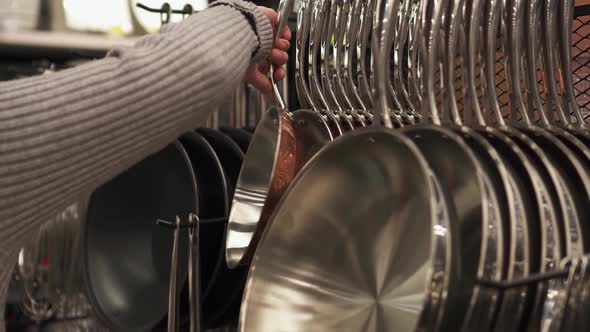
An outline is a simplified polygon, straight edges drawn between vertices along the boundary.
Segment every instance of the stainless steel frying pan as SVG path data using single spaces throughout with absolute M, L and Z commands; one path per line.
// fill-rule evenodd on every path
M 369 129 L 362 131 L 355 131 L 327 146 L 306 165 L 282 200 L 262 238 L 251 267 L 241 310 L 239 331 L 259 331 L 271 327 L 275 331 L 413 331 L 419 329 L 431 330 L 435 326 L 438 303 L 445 301 L 440 296 L 448 281 L 452 240 L 457 234 L 448 226 L 452 213 L 445 201 L 446 195 L 421 153 L 407 137 L 388 129 Z M 385 78 L 377 71 L 377 95 L 385 96 Z M 384 102 L 380 108 L 387 122 L 389 113 Z M 353 192 L 366 192 L 372 195 L 354 195 Z
M 477 275 L 478 279 L 489 280 L 502 280 L 506 278 L 505 270 L 509 263 L 520 262 L 530 258 L 529 248 L 523 246 L 529 242 L 521 236 L 513 239 L 515 245 L 511 246 L 509 233 L 512 228 L 526 227 L 526 219 L 529 208 L 525 206 L 522 196 L 513 187 L 514 180 L 511 175 L 509 167 L 502 158 L 500 154 L 486 138 L 471 127 L 465 125 L 460 115 L 455 94 L 455 60 L 458 54 L 456 48 L 460 38 L 459 30 L 463 22 L 463 13 L 465 2 L 460 0 L 450 2 L 446 16 L 444 41 L 446 45 L 445 59 L 443 63 L 443 79 L 448 95 L 448 108 L 451 114 L 451 118 L 454 124 L 451 128 L 459 135 L 472 150 L 480 162 L 484 172 L 488 175 L 492 191 L 487 194 L 497 205 L 485 212 L 490 215 L 482 220 L 490 222 L 483 226 L 485 237 L 482 241 L 482 252 Z M 499 290 L 475 286 L 470 302 L 468 310 L 463 319 L 462 330 L 467 331 L 481 330 L 486 332 L 492 325 L 496 307 L 500 298 Z M 478 40 L 467 39 L 466 46 L 472 52 L 475 48 L 470 45 Z M 468 106 L 478 102 L 476 99 L 467 103 L 463 111 L 468 112 L 472 111 Z M 468 27 L 473 26 L 477 16 L 470 14 Z M 476 8 L 482 1 L 467 4 Z M 465 35 L 470 36 L 471 30 L 467 30 Z M 476 58 L 474 54 L 468 55 L 464 56 Z M 466 71 L 466 76 L 474 72 Z M 467 15 L 472 10 L 466 10 Z
M 239 177 L 230 213 L 226 242 L 226 262 L 230 268 L 249 263 L 259 237 L 273 211 L 274 207 L 294 177 L 300 169 L 319 148 L 332 139 L 329 129 L 323 119 L 313 112 L 309 111 L 299 111 L 290 113 L 285 109 L 271 108 L 263 117 L 254 134 Z M 288 16 L 292 11 L 292 0 L 282 0 L 279 5 L 279 28 L 276 39 L 281 34 L 286 24 Z M 283 104 L 275 85 L 273 83 L 275 95 L 280 104 Z
M 435 95 L 435 71 L 438 66 L 443 12 L 447 6 L 447 0 L 429 1 L 429 6 L 423 13 L 424 31 L 424 40 L 427 41 L 426 48 L 425 79 L 424 85 L 426 102 L 422 106 L 422 121 L 431 121 L 432 125 L 425 124 L 403 128 L 402 132 L 413 140 L 422 152 L 442 185 L 449 193 L 450 200 L 457 214 L 457 219 L 451 220 L 451 225 L 459 229 L 459 238 L 454 240 L 459 244 L 459 251 L 452 257 L 458 260 L 461 267 L 461 273 L 459 278 L 451 281 L 449 285 L 447 303 L 441 307 L 441 331 L 458 331 L 462 326 L 462 319 L 468 311 L 478 273 L 496 280 L 501 278 L 503 251 L 502 242 L 498 236 L 501 232 L 500 215 L 498 197 L 480 158 L 457 132 L 447 127 L 442 127 Z M 478 295 L 480 301 L 494 305 L 493 294 L 481 292 Z
M 541 256 L 544 260 L 543 250 L 549 241 L 554 242 L 544 230 L 559 229 L 563 221 L 575 223 L 576 218 L 563 212 L 571 210 L 571 192 L 565 189 L 564 178 L 552 163 L 549 157 L 542 149 L 533 138 L 526 135 L 525 130 L 518 129 L 518 123 L 514 122 L 517 127 L 511 126 L 505 126 L 495 104 L 491 103 L 498 118 L 502 132 L 508 135 L 522 150 L 536 168 L 541 178 L 532 178 L 536 182 L 545 181 L 546 188 L 551 192 L 556 192 L 552 196 L 556 198 L 559 204 L 554 206 L 559 212 L 562 221 L 551 227 L 546 227 L 542 222 L 541 233 L 542 239 Z M 507 2 L 504 8 L 504 32 L 503 37 L 505 50 L 508 55 L 506 66 L 512 90 L 511 101 L 513 120 L 517 119 L 519 115 L 524 119 L 526 123 L 530 123 L 530 117 L 523 104 L 520 92 L 520 77 L 518 73 L 519 62 L 513 59 L 520 59 L 514 56 L 515 49 L 518 53 L 519 26 L 511 23 L 510 16 L 522 13 L 522 4 Z M 519 330 L 525 323 L 522 319 L 527 309 L 521 291 L 518 295 L 515 290 L 505 292 L 505 298 L 498 314 L 495 329 L 499 331 L 510 330 Z M 552 265 L 542 262 L 541 268 L 551 269 Z M 544 202 L 541 197 L 537 197 L 537 203 Z M 535 292 L 529 291 L 531 295 Z

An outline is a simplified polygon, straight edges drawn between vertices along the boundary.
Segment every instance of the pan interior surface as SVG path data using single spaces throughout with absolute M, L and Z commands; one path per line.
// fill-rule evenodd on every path
M 333 140 L 333 138 L 328 125 L 317 112 L 309 110 L 298 110 L 292 113 L 291 113 L 293 129 L 297 138 L 296 160 L 298 161 L 297 166 L 297 171 L 301 169 L 307 161 L 308 161 L 326 144 Z
M 281 111 L 276 108 L 272 108 L 263 115 L 254 133 L 239 176 L 230 212 L 226 241 L 226 263 L 232 269 L 239 265 L 249 246 L 261 216 L 264 205 L 269 194 L 275 166 L 277 159 L 281 130 Z
M 83 266 L 89 298 L 97 317 L 111 329 L 118 331 L 146 331 L 156 324 L 166 315 L 170 275 L 172 244 L 172 232 L 154 224 L 157 219 L 173 221 L 176 215 L 185 218 L 191 213 L 197 213 L 197 197 L 194 173 L 185 151 L 177 144 L 168 147 L 131 168 L 95 191 L 90 200 L 83 232 Z M 188 247 L 186 233 L 180 236 L 179 250 L 181 262 L 186 262 Z M 179 264 L 179 280 L 182 286 L 187 276 L 187 264 Z
M 365 130 L 348 135 L 322 149 L 299 174 L 279 204 L 261 240 L 254 257 L 241 308 L 240 331 L 414 331 L 419 326 L 422 312 L 428 299 L 433 266 L 433 242 L 438 233 L 444 234 L 447 230 L 434 227 L 433 217 L 438 211 L 433 206 L 433 191 L 424 161 L 415 147 L 405 138 L 390 131 Z

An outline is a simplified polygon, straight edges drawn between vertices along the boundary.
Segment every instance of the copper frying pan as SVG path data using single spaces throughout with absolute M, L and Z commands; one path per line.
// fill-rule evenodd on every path
M 273 107 L 264 114 L 254 133 L 240 173 L 230 212 L 226 241 L 226 263 L 231 269 L 249 263 L 261 233 L 280 198 L 302 166 L 326 143 L 332 139 L 329 129 L 324 121 L 312 111 L 304 111 L 288 112 L 273 80 L 274 95 L 280 107 Z M 277 31 L 282 32 L 293 9 L 293 0 L 281 0 L 279 4 L 279 22 Z M 274 78 L 271 69 L 270 80 Z M 277 32 L 276 39 L 281 34 Z

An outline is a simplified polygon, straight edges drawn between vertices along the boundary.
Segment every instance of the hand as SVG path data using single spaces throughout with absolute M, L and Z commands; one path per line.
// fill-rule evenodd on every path
M 274 81 L 280 81 L 286 77 L 286 71 L 282 66 L 288 62 L 288 54 L 286 51 L 290 48 L 291 33 L 288 27 L 285 27 L 285 29 L 278 40 L 275 43 L 270 53 L 269 59 L 273 66 L 274 72 Z M 247 70 L 245 77 L 245 80 L 253 85 L 265 95 L 271 95 L 273 90 L 272 88 L 272 84 L 268 78 L 269 65 L 267 59 L 256 64 L 252 64 Z M 276 29 L 278 24 L 278 14 L 270 8 L 259 6 L 269 20 L 274 29 Z

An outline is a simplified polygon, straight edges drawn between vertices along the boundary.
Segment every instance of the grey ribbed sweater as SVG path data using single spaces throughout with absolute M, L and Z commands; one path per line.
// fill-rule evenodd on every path
M 107 181 L 146 157 L 160 150 L 181 134 L 201 124 L 219 102 L 238 86 L 249 64 L 267 57 L 273 43 L 272 28 L 267 18 L 253 4 L 235 0 L 224 0 L 180 23 L 167 26 L 160 34 L 145 37 L 132 47 L 113 49 L 106 58 L 65 71 L 32 78 L 0 83 L 0 332 L 6 330 L 3 322 L 6 290 L 17 255 L 25 240 L 44 223 L 80 197 L 91 192 Z

